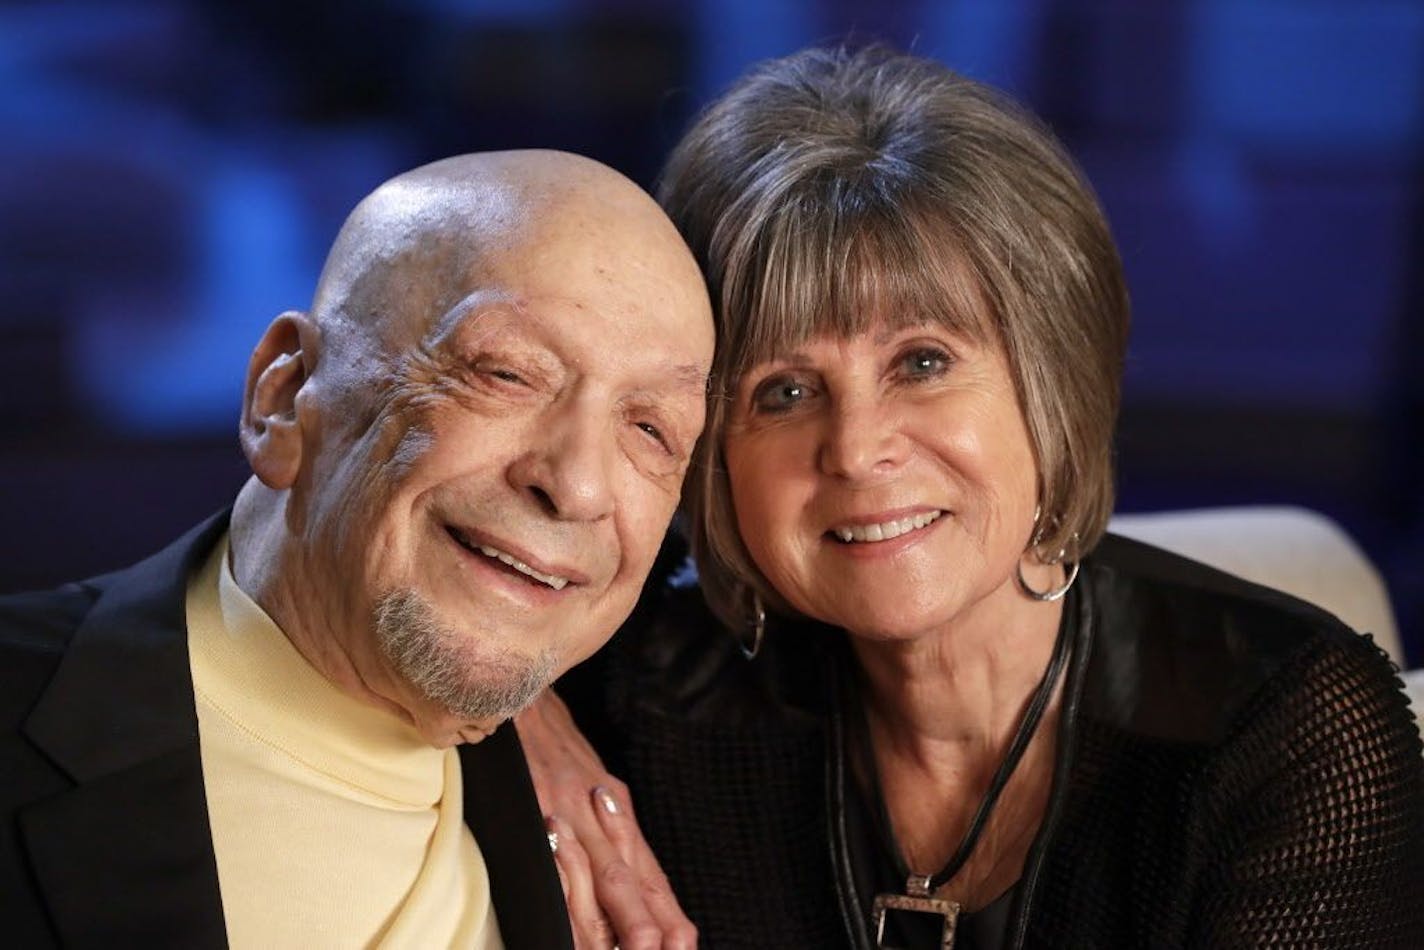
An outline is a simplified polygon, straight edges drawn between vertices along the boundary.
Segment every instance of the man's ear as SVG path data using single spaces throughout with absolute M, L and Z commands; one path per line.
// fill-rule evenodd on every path
M 254 474 L 268 487 L 281 491 L 294 484 L 301 469 L 303 442 L 297 407 L 298 394 L 314 369 L 321 333 L 307 314 L 290 310 L 278 316 L 269 326 L 254 349 L 247 371 L 240 427 L 240 443 Z

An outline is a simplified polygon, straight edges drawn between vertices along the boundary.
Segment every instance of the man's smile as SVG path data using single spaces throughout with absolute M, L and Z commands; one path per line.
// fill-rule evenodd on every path
M 509 569 L 503 572 L 521 577 L 557 592 L 572 583 L 576 584 L 581 582 L 568 574 L 567 569 L 559 568 L 544 570 L 520 556 L 470 535 L 467 529 L 462 529 L 447 525 L 446 530 L 450 537 L 465 550 L 497 562 Z

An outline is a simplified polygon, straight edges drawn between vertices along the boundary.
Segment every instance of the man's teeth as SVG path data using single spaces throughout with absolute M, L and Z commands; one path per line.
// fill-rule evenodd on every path
M 938 519 L 943 512 L 936 511 L 917 514 L 903 519 L 876 524 L 850 526 L 835 528 L 832 533 L 845 543 L 863 542 L 875 542 L 889 540 L 926 526 Z
M 495 548 L 485 545 L 478 545 L 477 550 L 488 557 L 496 559 L 522 573 L 556 590 L 562 590 L 569 581 L 565 578 L 539 572 L 528 565 L 508 554 Z

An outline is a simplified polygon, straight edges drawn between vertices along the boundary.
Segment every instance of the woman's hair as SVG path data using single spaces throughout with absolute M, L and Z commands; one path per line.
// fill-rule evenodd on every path
M 688 477 L 685 497 L 702 584 L 710 605 L 730 624 L 747 622 L 747 587 L 783 611 L 787 607 L 754 566 L 738 533 L 721 443 L 729 398 L 746 369 L 819 335 L 850 336 L 885 321 L 894 329 L 930 321 L 1000 347 L 1007 358 L 1039 473 L 1038 550 L 1080 557 L 1100 539 L 1113 506 L 1111 447 L 1129 319 L 1127 295 L 1115 246 L 1089 185 L 1042 124 L 995 91 L 925 59 L 875 47 L 858 51 L 812 49 L 758 66 L 704 112 L 672 152 L 661 178 L 658 197 L 689 243 L 709 283 L 718 330 L 708 428 Z

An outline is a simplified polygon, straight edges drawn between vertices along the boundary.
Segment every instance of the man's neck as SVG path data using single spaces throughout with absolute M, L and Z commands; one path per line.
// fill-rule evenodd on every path
M 231 569 L 236 583 L 274 622 L 305 660 L 338 688 L 361 701 L 388 710 L 408 720 L 412 718 L 400 703 L 383 667 L 376 663 L 361 663 L 334 629 L 319 629 L 312 617 L 328 621 L 340 613 L 333 609 L 312 609 L 330 586 L 308 576 L 304 560 L 296 556 L 286 521 L 288 493 L 270 490 L 254 477 L 245 484 L 235 502 L 229 534 Z
M 295 540 L 289 522 L 289 492 L 276 492 L 252 477 L 239 493 L 233 512 L 229 534 L 233 576 L 238 586 L 268 615 L 307 662 L 333 684 L 360 701 L 389 711 L 408 721 L 436 748 L 483 740 L 498 726 L 498 721 L 466 721 L 421 695 L 392 669 L 369 634 L 370 617 L 349 596 L 355 581 L 349 578 L 315 575 L 302 555 L 303 545 L 317 542 Z

